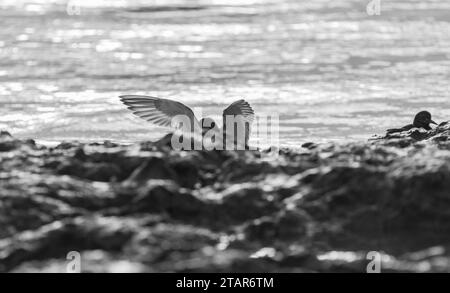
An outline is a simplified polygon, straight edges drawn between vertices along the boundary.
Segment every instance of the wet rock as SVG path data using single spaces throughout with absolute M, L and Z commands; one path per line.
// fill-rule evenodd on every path
M 61 201 L 56 200 L 37 194 L 41 191 L 36 188 L 25 191 L 20 190 L 19 187 L 11 186 L 0 187 L 0 239 L 12 236 L 19 232 L 31 229 L 35 229 L 51 222 L 65 217 L 77 215 L 77 210 L 72 208 L 68 205 Z
M 72 161 L 70 162 L 65 162 L 58 166 L 57 173 L 63 175 L 70 175 L 94 181 L 99 181 L 106 182 L 119 179 L 122 171 L 115 164 L 109 163 L 83 163 L 79 161 Z
M 129 255 L 131 260 L 136 260 L 144 263 L 151 264 L 160 263 L 161 267 L 166 267 L 168 262 L 173 264 L 191 258 L 193 254 L 204 249 L 208 249 L 216 244 L 218 240 L 218 236 L 214 233 L 206 229 L 185 225 L 160 223 L 147 229 L 143 230 L 132 239 L 125 248 L 124 252 Z M 166 270 L 173 270 L 173 267 Z
M 67 142 L 63 142 L 61 143 L 55 147 L 55 149 L 62 150 L 69 150 L 75 147 L 73 146 L 77 144 L 75 143 Z
M 180 158 L 170 163 L 170 166 L 176 174 L 178 184 L 183 187 L 194 188 L 197 183 L 199 183 L 200 179 L 199 168 L 198 164 L 189 159 Z
M 311 219 L 304 212 L 295 210 L 286 210 L 274 216 L 268 216 L 257 219 L 252 222 L 245 227 L 244 233 L 249 241 L 261 241 L 265 243 L 272 243 L 282 241 L 299 241 L 307 235 L 307 226 Z
M 6 132 L 7 133 L 2 133 L 2 135 L 0 137 L 0 152 L 8 152 L 16 149 L 20 147 L 21 147 L 22 143 L 18 140 L 13 139 L 11 135 L 10 134 Z
M 56 176 L 50 176 L 46 178 L 40 179 L 32 184 L 39 188 L 41 194 L 45 194 L 48 198 L 57 200 L 67 204 L 71 207 L 81 211 L 97 211 L 111 207 L 119 206 L 126 201 L 113 191 L 113 190 L 107 183 L 95 182 L 85 182 L 85 181 L 69 177 L 60 178 Z
M 302 144 L 302 147 L 308 149 L 312 149 L 317 148 L 317 144 L 310 142 Z
M 124 210 L 128 213 L 137 213 L 141 212 L 154 213 L 166 213 L 176 219 L 182 219 L 191 222 L 202 216 L 206 216 L 204 213 L 206 206 L 203 202 L 187 192 L 179 191 L 177 185 L 169 181 L 163 181 L 151 180 L 146 187 L 140 189 L 139 193 L 137 195 Z
M 6 133 L 0 133 L 0 272 L 65 271 L 67 253 L 73 250 L 81 252 L 85 272 L 366 272 L 368 251 L 382 252 L 384 258 L 382 268 L 389 272 L 450 272 L 450 257 L 446 249 L 450 244 L 450 184 L 450 123 L 443 123 L 429 132 L 415 129 L 372 139 L 367 142 L 316 144 L 307 144 L 301 149 L 280 149 L 278 157 L 267 158 L 267 154 L 256 151 L 174 151 L 163 144 L 147 142 L 129 146 L 108 142 L 86 144 L 69 141 L 53 148 L 43 147 L 30 140 L 17 139 Z
M 80 269 L 80 273 L 151 273 L 155 271 L 152 268 L 141 263 L 122 258 L 116 254 L 110 253 L 100 250 L 88 250 L 80 253 L 80 260 L 81 264 Z M 64 257 L 60 259 L 55 259 L 36 261 L 25 262 L 11 271 L 14 273 L 63 273 L 72 272 L 74 271 L 69 271 L 68 262 Z
M 277 210 L 277 205 L 274 201 L 272 196 L 264 194 L 263 190 L 254 186 L 242 186 L 236 185 L 225 190 L 222 196 L 222 201 L 217 211 L 222 217 L 222 219 L 228 218 L 230 222 L 240 222 L 264 216 Z
M 75 153 L 73 157 L 78 160 L 81 161 L 83 161 L 87 159 L 88 157 L 85 153 L 83 148 L 80 147 L 75 150 Z
M 265 175 L 272 173 L 279 173 L 280 171 L 279 167 L 266 162 L 251 160 L 246 161 L 241 159 L 237 160 L 235 159 L 233 160 L 228 160 L 224 163 L 222 167 L 222 171 L 218 179 L 220 181 L 229 181 L 238 183 L 239 182 L 246 182 L 254 180 L 263 179 Z
M 96 249 L 102 249 L 108 251 L 118 251 L 129 241 L 133 233 L 133 223 L 123 220 L 119 221 L 114 218 L 85 217 L 87 218 L 78 218 L 71 220 L 59 221 L 43 226 L 37 230 L 23 232 L 8 239 L 4 239 L 0 240 L 0 271 L 4 272 L 12 269 L 24 261 L 39 260 L 50 258 L 65 258 L 68 252 L 73 251 L 80 251 Z
M 13 137 L 12 136 L 9 132 L 5 131 L 0 131 L 0 139 L 9 138 Z
M 131 182 L 138 184 L 143 184 L 151 179 L 169 179 L 176 180 L 177 175 L 169 166 L 166 160 L 156 157 L 150 157 L 152 158 L 145 159 L 138 168 L 137 167 L 126 181 Z

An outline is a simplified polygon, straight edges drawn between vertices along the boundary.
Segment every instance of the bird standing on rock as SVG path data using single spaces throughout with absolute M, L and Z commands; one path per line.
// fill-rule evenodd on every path
M 414 128 L 422 128 L 426 130 L 430 130 L 432 129 L 430 125 L 430 124 L 434 124 L 437 125 L 437 123 L 432 120 L 432 115 L 427 111 L 421 111 L 416 115 L 414 119 L 413 124 L 409 124 L 401 128 L 391 129 L 387 129 L 387 134 L 395 133 L 399 132 L 408 131 Z
M 223 149 L 229 146 L 229 141 L 237 149 L 248 149 L 248 144 L 250 132 L 250 125 L 254 118 L 254 112 L 249 103 L 242 99 L 234 102 L 223 111 L 223 126 L 221 130 L 213 119 L 209 118 L 202 118 L 199 122 L 191 108 L 179 102 L 173 100 L 141 95 L 124 95 L 119 98 L 133 113 L 143 119 L 153 123 L 159 126 L 170 127 L 191 138 L 197 139 L 201 136 L 202 143 L 205 143 L 205 137 L 209 137 L 209 143 L 214 145 L 216 149 Z M 227 126 L 236 126 L 233 131 L 227 131 Z M 242 138 L 237 136 L 242 134 Z M 238 132 L 242 129 L 242 133 Z

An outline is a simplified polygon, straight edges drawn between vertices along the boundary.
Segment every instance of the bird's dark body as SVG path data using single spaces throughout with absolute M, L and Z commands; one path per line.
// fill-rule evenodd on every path
M 432 130 L 430 124 L 438 124 L 432 120 L 432 117 L 430 113 L 426 111 L 422 111 L 417 114 L 414 119 L 413 124 L 409 124 L 405 126 L 400 128 L 390 129 L 387 130 L 387 134 L 390 134 L 400 132 L 408 131 L 414 128 L 421 128 L 427 130 L 427 131 Z
M 401 128 L 388 129 L 387 132 L 388 134 L 393 133 L 408 131 L 416 127 L 412 124 L 409 124 Z

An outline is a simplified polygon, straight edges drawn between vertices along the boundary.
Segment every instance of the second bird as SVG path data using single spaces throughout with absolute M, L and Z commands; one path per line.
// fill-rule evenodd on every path
M 434 124 L 437 125 L 437 123 L 432 120 L 432 115 L 427 111 L 421 111 L 416 115 L 412 124 L 409 124 L 401 128 L 389 129 L 387 131 L 388 134 L 406 131 L 410 130 L 414 128 L 422 128 L 426 130 L 430 130 L 432 129 L 430 125 L 430 124 Z

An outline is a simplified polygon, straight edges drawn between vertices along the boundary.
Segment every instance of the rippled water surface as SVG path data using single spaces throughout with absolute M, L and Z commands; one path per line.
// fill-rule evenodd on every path
M 57 1 L 32 1 L 2 0 L 0 4 L 0 129 L 5 129 L 20 137 L 30 137 L 45 141 L 72 140 L 100 140 L 107 139 L 126 142 L 158 138 L 167 131 L 134 118 L 116 97 L 121 94 L 140 93 L 176 99 L 194 107 L 202 107 L 204 114 L 219 118 L 223 107 L 242 96 L 249 101 L 259 115 L 279 113 L 281 143 L 292 146 L 308 141 L 347 140 L 365 139 L 390 127 L 409 123 L 415 113 L 423 109 L 430 109 L 437 121 L 450 120 L 450 2 L 441 0 L 403 0 L 381 1 L 381 15 L 369 16 L 365 10 L 369 0 L 313 1 L 284 0 L 126 1 Z

